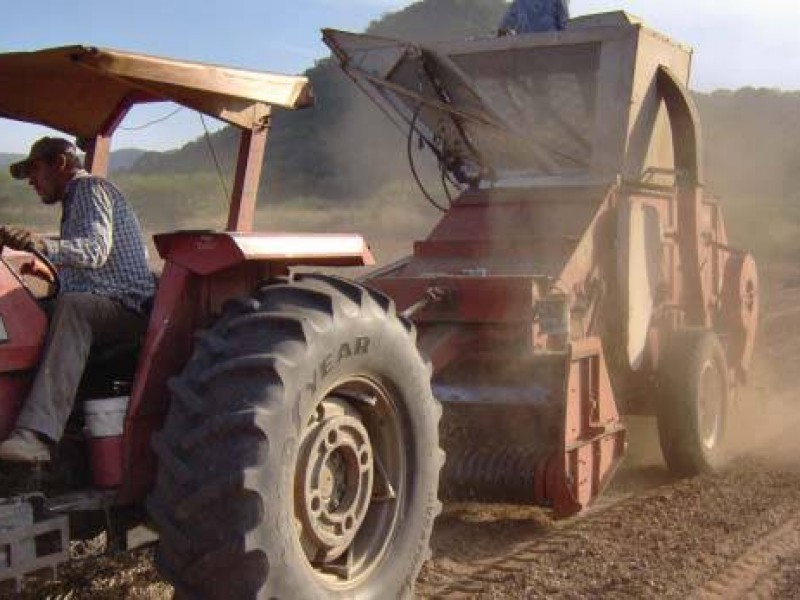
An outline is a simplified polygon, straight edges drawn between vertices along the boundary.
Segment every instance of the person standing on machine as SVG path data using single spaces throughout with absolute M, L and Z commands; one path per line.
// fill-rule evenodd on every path
M 514 0 L 505 14 L 500 24 L 497 35 L 501 36 L 559 30 L 563 30 L 569 18 L 569 0 Z

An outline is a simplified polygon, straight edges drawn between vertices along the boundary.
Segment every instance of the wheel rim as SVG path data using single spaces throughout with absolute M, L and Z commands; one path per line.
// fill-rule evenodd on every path
M 329 586 L 346 588 L 368 574 L 382 558 L 399 522 L 407 471 L 400 415 L 396 398 L 382 386 L 363 378 L 353 378 L 334 387 L 318 401 L 304 429 L 295 475 L 295 517 L 299 540 L 310 566 Z
M 725 396 L 724 383 L 721 374 L 712 361 L 708 360 L 701 368 L 698 410 L 698 416 L 701 440 L 704 447 L 709 450 L 714 449 L 717 445 L 723 430 Z

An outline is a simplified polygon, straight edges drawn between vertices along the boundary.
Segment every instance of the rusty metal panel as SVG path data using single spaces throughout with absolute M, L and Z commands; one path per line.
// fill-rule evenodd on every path
M 624 132 L 627 143 L 621 173 L 626 180 L 638 181 L 652 169 L 668 170 L 676 168 L 674 155 L 680 140 L 673 142 L 669 116 L 662 98 L 663 92 L 658 85 L 653 85 L 662 69 L 666 69 L 674 75 L 676 85 L 688 90 L 692 57 L 692 51 L 684 46 L 677 44 L 668 38 L 642 26 L 639 31 L 635 63 L 629 66 L 634 74 L 629 94 L 630 112 Z
M 447 294 L 447 300 L 423 310 L 415 319 L 420 322 L 509 323 L 529 323 L 533 321 L 536 283 L 533 277 L 498 277 L 484 276 L 471 277 L 443 276 L 439 277 L 392 277 L 371 281 L 370 285 L 384 292 L 394 299 L 400 308 L 406 308 L 423 297 L 428 289 L 434 287 L 441 289 Z
M 398 123 L 413 124 L 427 140 L 442 139 L 437 150 L 447 155 L 447 162 L 458 179 L 472 176 L 483 181 L 501 181 L 519 173 L 540 177 L 621 176 L 637 180 L 648 167 L 673 168 L 667 115 L 653 83 L 658 68 L 670 69 L 683 87 L 687 87 L 692 51 L 645 27 L 623 12 L 587 19 L 571 21 L 566 30 L 508 37 L 422 45 L 328 30 L 324 37 L 344 68 L 379 105 L 395 113 Z M 387 47 L 392 50 L 387 69 Z

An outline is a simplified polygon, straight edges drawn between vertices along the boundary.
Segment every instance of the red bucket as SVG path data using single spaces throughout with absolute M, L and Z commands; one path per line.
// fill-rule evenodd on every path
M 102 488 L 110 488 L 119 487 L 122 482 L 122 435 L 118 436 L 89 439 L 89 449 L 93 482 L 95 486 Z
M 122 481 L 122 444 L 125 418 L 129 399 L 127 396 L 87 401 L 83 404 L 86 424 L 85 434 L 88 440 L 90 458 L 94 484 L 99 487 L 106 488 L 118 487 Z

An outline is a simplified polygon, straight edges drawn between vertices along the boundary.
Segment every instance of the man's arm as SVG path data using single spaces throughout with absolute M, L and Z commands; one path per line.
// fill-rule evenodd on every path
M 104 265 L 109 255 L 113 238 L 113 205 L 111 197 L 102 180 L 86 177 L 75 182 L 76 187 L 69 202 L 69 206 L 65 206 L 64 220 L 62 224 L 60 240 L 45 240 L 45 253 L 54 264 L 79 268 L 98 268 Z

